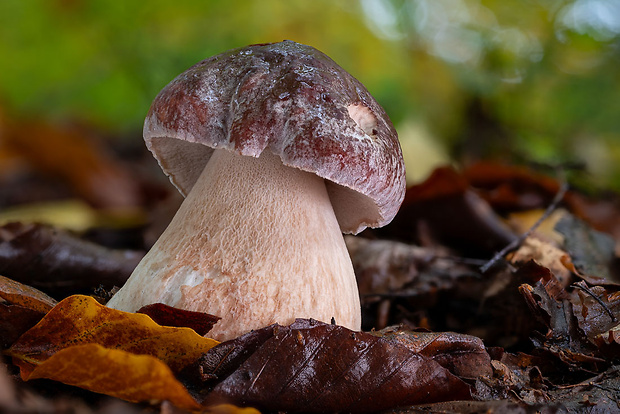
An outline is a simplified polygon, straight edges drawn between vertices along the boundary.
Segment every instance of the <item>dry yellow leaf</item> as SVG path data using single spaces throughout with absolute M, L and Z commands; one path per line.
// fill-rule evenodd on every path
M 146 315 L 119 311 L 103 306 L 91 297 L 79 295 L 73 295 L 60 302 L 35 326 L 25 333 L 5 352 L 9 355 L 33 366 L 37 366 L 61 350 L 78 345 L 97 344 L 107 348 L 122 350 L 134 354 L 149 355 L 161 360 L 174 372 L 178 372 L 219 342 L 201 336 L 191 329 L 159 326 Z M 22 375 L 28 375 L 25 364 L 21 363 Z
M 0 276 L 0 298 L 1 298 L 12 304 L 22 306 L 35 311 L 43 313 L 47 313 L 51 309 L 58 303 L 55 300 L 44 293 L 34 288 L 5 277 Z
M 175 377 L 171 370 L 161 361 L 149 355 L 137 355 L 117 349 L 108 349 L 96 344 L 85 344 L 66 348 L 59 351 L 36 367 L 26 379 L 46 378 L 100 393 L 119 398 L 132 402 L 157 402 L 167 400 L 179 408 L 195 410 L 200 408 L 199 404 L 191 397 L 187 390 Z

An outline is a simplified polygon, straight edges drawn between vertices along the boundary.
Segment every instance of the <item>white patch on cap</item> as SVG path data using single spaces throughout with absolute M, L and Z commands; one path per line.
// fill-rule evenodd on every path
M 349 115 L 354 121 L 362 130 L 367 135 L 372 136 L 376 135 L 377 119 L 371 110 L 367 107 L 363 105 L 359 104 L 350 104 L 347 108 Z

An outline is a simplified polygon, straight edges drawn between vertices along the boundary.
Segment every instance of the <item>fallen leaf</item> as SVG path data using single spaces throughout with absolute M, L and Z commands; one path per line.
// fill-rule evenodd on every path
M 392 293 L 407 294 L 412 297 L 424 295 L 433 290 L 446 290 L 454 287 L 454 281 L 460 277 L 473 275 L 470 269 L 450 259 L 447 249 L 417 246 L 390 240 L 373 240 L 355 236 L 346 236 L 345 240 L 355 271 L 361 295 L 379 295 Z
M 0 349 L 5 349 L 11 346 L 21 335 L 39 322 L 44 315 L 44 313 L 23 306 L 4 303 L 0 303 Z
M 105 307 L 90 297 L 77 295 L 66 298 L 54 307 L 37 325 L 25 333 L 5 353 L 21 361 L 22 375 L 28 377 L 28 368 L 24 363 L 37 366 L 61 350 L 73 346 L 87 344 L 95 344 L 136 354 L 153 356 L 161 360 L 169 366 L 173 372 L 178 372 L 218 343 L 214 340 L 202 337 L 189 328 L 162 327 L 143 314 L 128 313 Z
M 28 375 L 23 379 L 28 380 L 40 378 L 45 378 L 126 400 L 132 402 L 157 402 L 168 400 L 177 407 L 190 410 L 196 410 L 201 407 L 190 395 L 183 385 L 177 380 L 171 370 L 165 363 L 150 355 L 138 355 L 118 349 L 109 349 L 97 344 L 92 343 L 83 345 L 72 346 L 60 350 L 41 363 Z
M 114 285 L 122 286 L 142 257 L 142 252 L 109 249 L 81 239 L 64 230 L 48 226 L 33 224 L 11 223 L 0 227 L 0 274 L 20 282 L 43 290 L 48 294 L 62 298 L 75 293 L 90 293 L 101 284 L 110 290 Z
M 584 222 L 570 215 L 566 215 L 556 224 L 555 229 L 564 236 L 564 247 L 569 252 L 573 263 L 578 270 L 580 276 L 596 283 L 602 279 L 606 279 L 610 282 L 619 282 L 612 278 L 612 273 L 610 270 L 612 263 L 615 258 L 615 244 L 614 240 L 610 235 L 594 230 Z
M 571 259 L 567 257 L 567 253 L 548 241 L 538 237 L 536 232 L 525 239 L 517 250 L 509 256 L 509 261 L 514 264 L 534 261 L 544 267 L 548 268 L 555 276 L 561 284 L 565 287 L 571 283 L 572 277 L 571 272 L 566 267 L 565 263 Z
M 540 209 L 512 212 L 507 217 L 507 221 L 510 227 L 514 230 L 516 234 L 524 234 L 532 229 L 536 225 L 534 233 L 540 238 L 556 246 L 562 246 L 564 241 L 564 237 L 554 229 L 557 222 L 570 213 L 563 208 L 559 208 L 549 213 L 548 217 L 539 223 L 543 215 L 547 213 L 545 209 Z
M 5 277 L 0 276 L 0 348 L 3 349 L 10 347 L 21 335 L 39 322 L 47 312 L 57 304 L 55 300 L 38 290 Z
M 577 319 L 579 327 L 591 343 L 597 346 L 600 355 L 611 359 L 620 357 L 620 292 L 611 287 L 603 286 L 595 286 L 585 289 L 583 287 L 588 287 L 582 282 L 574 286 L 582 287 L 573 291 L 571 297 L 575 316 Z
M 425 246 L 424 239 L 428 237 L 474 256 L 485 256 L 499 250 L 514 240 L 515 236 L 503 221 L 479 195 L 470 188 L 466 179 L 452 168 L 444 167 L 435 170 L 425 182 L 408 188 L 402 205 L 398 213 L 391 223 L 381 229 L 371 230 L 381 238 L 396 239 Z M 430 236 L 424 235 L 427 231 Z
M 0 298 L 15 305 L 19 305 L 40 313 L 46 313 L 58 303 L 55 300 L 44 293 L 27 285 L 15 281 L 0 275 Z
M 362 332 L 354 332 L 343 327 L 299 319 L 290 326 L 272 326 L 221 344 L 222 351 L 215 347 L 201 358 L 201 362 L 196 368 L 205 382 L 203 386 L 212 389 L 204 401 L 209 404 L 225 401 L 269 411 L 312 412 L 366 412 L 426 402 L 471 398 L 470 388 L 467 384 L 431 359 L 418 354 L 397 342 Z M 244 354 L 238 349 L 243 349 L 247 340 L 252 351 Z M 233 371 L 224 378 L 222 373 Z
M 569 369 L 578 370 L 590 369 L 590 366 L 606 365 L 605 360 L 600 358 L 596 353 L 596 348 L 582 335 L 572 304 L 570 295 L 548 269 L 530 262 L 530 266 L 534 272 L 540 274 L 540 280 L 533 286 L 524 283 L 519 289 L 534 316 L 548 327 L 548 332 L 532 336 L 532 340 L 537 348 L 548 352 L 555 356 L 566 365 Z
M 162 303 L 147 305 L 139 309 L 136 313 L 140 313 L 148 315 L 154 321 L 159 325 L 175 327 L 185 327 L 193 329 L 197 333 L 202 336 L 206 335 L 221 318 L 216 316 L 201 312 L 197 312 L 180 309 L 169 306 Z
M 550 204 L 553 198 L 560 188 L 558 181 L 553 178 L 535 172 L 522 166 L 508 165 L 490 162 L 478 162 L 470 166 L 463 171 L 463 175 L 480 196 L 492 205 L 495 210 L 501 213 L 530 210 L 545 207 Z
M 492 375 L 491 359 L 485 348 L 481 339 L 473 336 L 449 332 L 415 332 L 391 327 L 371 334 L 396 342 L 408 348 L 415 353 L 433 360 L 460 378 L 475 378 Z

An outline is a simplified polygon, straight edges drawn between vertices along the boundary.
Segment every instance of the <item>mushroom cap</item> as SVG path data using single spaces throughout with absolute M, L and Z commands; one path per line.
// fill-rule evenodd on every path
M 327 189 L 341 230 L 347 233 L 357 233 L 367 227 L 380 227 L 390 222 L 397 212 L 405 193 L 405 169 L 397 134 L 386 113 L 361 83 L 324 54 L 312 47 L 288 41 L 278 43 L 254 45 L 227 51 L 196 64 L 171 81 L 156 97 L 145 120 L 144 137 L 147 146 L 177 189 L 184 195 L 188 194 L 215 149 L 224 149 L 248 156 L 258 157 L 265 149 L 279 156 L 284 165 L 313 173 L 325 179 Z

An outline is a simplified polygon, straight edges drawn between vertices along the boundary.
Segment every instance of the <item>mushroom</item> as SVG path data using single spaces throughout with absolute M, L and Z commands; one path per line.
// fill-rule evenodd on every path
M 357 234 L 368 226 L 377 228 L 391 221 L 404 198 L 405 182 L 404 165 L 397 135 L 387 115 L 362 84 L 324 54 L 311 47 L 286 40 L 279 43 L 254 45 L 229 51 L 200 62 L 177 77 L 156 96 L 143 126 L 145 143 L 178 190 L 186 197 L 171 223 L 107 306 L 132 312 L 145 305 L 160 302 L 183 309 L 210 313 L 222 317 L 208 336 L 222 341 L 273 323 L 289 324 L 296 318 L 312 318 L 326 322 L 333 321 L 354 330 L 360 330 L 361 316 L 358 290 L 353 269 L 341 232 Z

